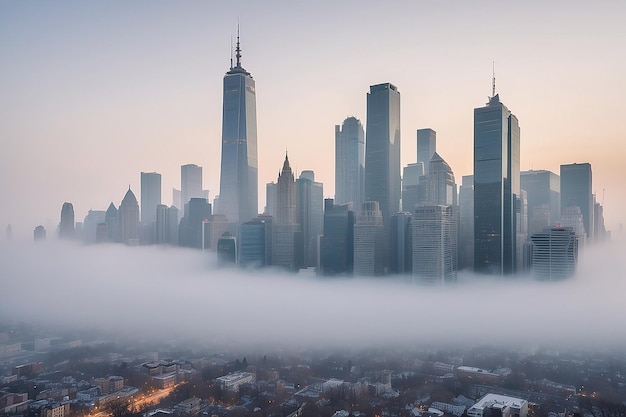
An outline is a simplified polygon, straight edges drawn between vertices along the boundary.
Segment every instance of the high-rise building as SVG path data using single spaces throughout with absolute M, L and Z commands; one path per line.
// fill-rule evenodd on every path
M 218 264 L 221 266 L 229 266 L 237 264 L 237 249 L 236 238 L 227 231 L 226 230 L 219 238 L 217 242 L 217 252 Z
M 527 192 L 529 234 L 541 233 L 546 227 L 556 224 L 559 220 L 561 215 L 560 194 L 560 180 L 559 175 L 547 170 L 529 170 L 520 173 L 520 182 L 521 188 Z M 538 216 L 535 218 L 535 212 Z
M 356 222 L 354 226 L 354 275 L 359 276 L 379 276 L 384 275 L 385 271 L 384 258 L 385 254 L 383 216 L 377 201 L 364 201 L 360 211 L 356 218 Z
M 179 246 L 179 208 L 173 205 L 168 208 L 167 214 L 168 216 L 168 226 L 169 230 L 168 235 L 168 243 L 173 246 Z
M 563 213 L 561 217 L 559 226 L 565 228 L 571 229 L 577 237 L 578 241 L 578 247 L 583 248 L 586 242 L 586 235 L 585 231 L 584 220 L 581 210 L 579 206 L 565 206 L 562 211 Z
M 139 244 L 139 238 L 140 218 L 139 205 L 135 195 L 129 187 L 118 209 L 118 220 L 120 241 L 128 245 L 134 246 Z
M 304 247 L 304 267 L 311 267 L 317 266 L 318 251 L 317 245 L 318 237 L 323 234 L 323 211 L 324 207 L 323 188 L 323 184 L 315 181 L 313 171 L 307 170 L 301 172 L 300 176 L 296 182 L 297 212 L 297 222 L 300 226 Z
M 385 83 L 371 86 L 367 98 L 367 119 L 365 169 L 365 192 L 364 201 L 377 201 L 383 217 L 383 224 L 388 227 L 390 216 L 398 212 L 401 194 L 401 173 L 400 156 L 401 146 L 400 123 L 400 94 L 396 86 L 389 83 Z
M 205 198 L 202 186 L 202 167 L 192 164 L 189 164 L 181 166 L 181 189 L 180 193 L 181 197 L 180 208 L 182 212 L 181 216 L 185 216 L 186 213 L 184 208 L 191 198 Z
M 456 280 L 456 269 L 453 240 L 453 207 L 444 205 L 432 205 L 430 206 L 418 206 L 414 212 L 412 222 L 412 275 L 414 282 L 433 284 L 451 283 Z
M 538 233 L 531 236 L 531 241 L 533 242 L 532 259 L 532 270 L 533 274 L 537 279 L 544 280 L 557 280 L 571 277 L 574 273 L 576 268 L 578 255 L 578 239 L 575 233 L 571 228 L 555 227 L 546 228 L 542 233 Z
M 391 216 L 390 225 L 390 244 L 388 268 L 389 273 L 398 274 L 410 274 L 412 267 L 412 236 L 411 213 L 405 212 L 399 212 Z
M 156 208 L 155 237 L 155 243 L 161 245 L 168 244 L 170 240 L 169 235 L 170 228 L 169 223 L 168 207 L 163 204 L 159 204 Z
M 75 228 L 74 211 L 72 203 L 66 202 L 62 205 L 61 216 L 59 226 L 59 238 L 64 239 L 70 239 L 74 238 L 75 232 Z
M 144 243 L 154 243 L 156 239 L 156 213 L 157 207 L 161 202 L 161 174 L 154 172 L 149 173 L 141 172 L 141 203 L 140 207 L 141 213 L 140 219 L 142 228 L 141 238 Z
M 347 117 L 341 125 L 335 125 L 335 202 L 338 204 L 352 202 L 354 206 L 359 207 L 362 201 L 364 192 L 365 158 L 365 141 L 363 127 L 359 119 L 352 117 Z
M 441 156 L 435 152 L 429 162 L 428 181 L 429 203 L 433 205 L 444 205 L 457 206 L 457 188 L 453 171 Z
M 106 222 L 106 212 L 98 210 L 89 210 L 87 214 L 84 219 L 82 237 L 85 242 L 90 243 L 97 243 L 97 225 L 101 223 Z
M 293 173 L 286 154 L 283 167 L 278 177 L 277 184 L 277 192 L 276 215 L 273 222 L 272 229 L 272 265 L 284 267 L 290 269 L 297 269 L 301 266 L 302 252 L 302 240 L 297 219 L 296 187 Z
M 35 228 L 33 234 L 35 242 L 36 241 L 41 241 L 46 239 L 46 231 L 44 227 L 45 226 L 40 225 Z
M 458 266 L 458 269 L 473 268 L 474 262 L 474 198 L 473 175 L 462 176 L 462 184 L 459 190 L 459 210 L 460 214 L 459 227 Z
M 419 191 L 420 183 L 420 178 L 424 177 L 424 165 L 421 161 L 417 163 L 412 163 L 403 168 L 402 185 L 402 210 L 408 212 L 412 212 L 417 204 L 419 203 L 420 189 Z
M 561 208 L 562 212 L 568 207 L 575 206 L 579 207 L 582 215 L 586 235 L 589 240 L 593 239 L 593 228 L 594 222 L 593 215 L 594 210 L 593 205 L 594 203 L 592 189 L 592 173 L 591 164 L 587 163 L 575 163 L 560 166 Z
M 212 208 L 205 198 L 200 198 L 192 197 L 186 205 L 185 203 L 185 213 L 179 225 L 179 242 L 180 246 L 201 249 L 203 248 L 203 243 L 202 239 L 203 235 L 203 221 L 207 221 L 210 217 L 212 213 Z
M 221 236 L 229 230 L 229 224 L 225 215 L 221 214 L 215 214 L 210 216 L 202 222 L 203 237 L 202 242 L 204 242 L 203 249 L 207 250 L 216 251 L 218 247 L 218 242 Z
M 255 218 L 258 213 L 258 171 L 257 138 L 256 103 L 255 82 L 250 73 L 241 66 L 241 51 L 238 34 L 236 46 L 236 62 L 234 67 L 232 61 L 230 69 L 224 77 L 223 86 L 223 115 L 219 213 L 227 216 L 229 223 L 238 224 Z
M 498 274 L 509 274 L 515 272 L 516 262 L 516 201 L 520 194 L 520 132 L 518 120 L 499 99 L 499 95 L 495 93 L 495 82 L 494 93 L 485 107 L 474 109 L 474 240 L 474 268 L 476 272 Z
M 109 242 L 119 242 L 119 232 L 118 211 L 113 202 L 111 202 L 105 213 L 105 222 L 107 225 L 107 238 Z
M 417 159 L 418 163 L 422 163 L 424 167 L 424 174 L 429 174 L 429 163 L 436 151 L 436 132 L 428 127 L 424 129 L 417 129 Z
M 351 202 L 340 205 L 335 205 L 333 199 L 326 199 L 324 210 L 324 228 L 323 235 L 320 239 L 320 273 L 324 275 L 349 275 L 353 273 L 354 259 L 354 228 L 355 220 L 354 213 Z
M 272 227 L 272 217 L 261 215 L 255 219 L 242 223 L 240 227 L 239 256 L 239 266 L 253 268 L 267 266 L 271 264 L 271 249 Z
M 264 214 L 271 216 L 275 218 L 277 215 L 277 190 L 278 190 L 276 182 L 271 182 L 266 184 L 266 204 L 264 210 Z

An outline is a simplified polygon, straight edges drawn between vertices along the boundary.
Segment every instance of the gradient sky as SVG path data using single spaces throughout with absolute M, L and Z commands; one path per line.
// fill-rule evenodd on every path
M 334 195 L 334 126 L 353 114 L 365 124 L 366 94 L 371 84 L 393 82 L 401 93 L 402 165 L 416 161 L 415 129 L 429 127 L 437 131 L 439 153 L 451 166 L 459 183 L 462 175 L 473 173 L 473 108 L 483 106 L 491 92 L 492 61 L 496 66 L 497 90 L 503 102 L 519 118 L 521 129 L 521 169 L 547 169 L 558 173 L 560 163 L 591 162 L 595 191 L 604 202 L 607 226 L 616 233 L 618 224 L 625 221 L 626 193 L 624 103 L 626 95 L 626 4 L 622 1 L 513 2 L 413 1 L 230 2 L 137 0 L 97 2 L 0 2 L 0 189 L 3 197 L 0 212 L 2 229 L 10 222 L 17 236 L 31 237 L 34 226 L 42 223 L 53 235 L 64 200 L 73 202 L 78 222 L 91 210 L 105 210 L 111 200 L 118 206 L 129 184 L 139 198 L 140 171 L 162 173 L 164 203 L 171 204 L 171 187 L 180 187 L 180 164 L 194 163 L 204 167 L 204 184 L 212 197 L 219 192 L 221 133 L 222 79 L 229 66 L 231 38 L 240 20 L 244 66 L 256 79 L 259 159 L 259 205 L 265 204 L 265 183 L 276 180 L 286 148 L 295 171 L 313 169 L 328 198 Z

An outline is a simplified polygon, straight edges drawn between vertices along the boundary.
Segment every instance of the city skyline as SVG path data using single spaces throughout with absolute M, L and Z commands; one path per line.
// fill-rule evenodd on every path
M 369 86 L 390 81 L 402 92 L 402 167 L 416 161 L 415 130 L 430 127 L 438 132 L 438 149 L 458 177 L 472 173 L 472 109 L 482 106 L 490 92 L 492 60 L 496 62 L 497 90 L 519 118 L 522 133 L 520 170 L 543 169 L 558 173 L 560 165 L 589 162 L 593 168 L 593 191 L 604 204 L 608 230 L 625 221 L 619 207 L 623 204 L 624 175 L 620 169 L 624 128 L 619 125 L 620 98 L 626 93 L 622 76 L 626 63 L 614 54 L 625 38 L 618 19 L 625 6 L 604 2 L 593 6 L 568 2 L 568 8 L 531 2 L 523 5 L 498 5 L 485 9 L 459 4 L 452 12 L 442 5 L 392 3 L 379 28 L 369 34 L 366 28 L 384 12 L 383 6 L 371 3 L 358 8 L 353 4 L 294 5 L 278 2 L 265 6 L 245 3 L 221 7 L 192 2 L 177 6 L 139 2 L 133 4 L 83 5 L 65 1 L 58 6 L 2 4 L 0 20 L 6 34 L 0 41 L 0 49 L 7 58 L 0 83 L 6 95 L 0 103 L 4 150 L 0 159 L 1 185 L 10 204 L 1 208 L 2 223 L 12 223 L 15 237 L 31 237 L 33 228 L 42 223 L 50 233 L 59 221 L 59 208 L 65 200 L 73 203 L 77 222 L 82 220 L 89 210 L 104 210 L 112 200 L 116 205 L 127 186 L 139 191 L 140 171 L 162 174 L 164 203 L 171 204 L 169 190 L 180 185 L 180 165 L 195 164 L 204 167 L 203 178 L 211 202 L 219 188 L 219 147 L 221 135 L 221 81 L 230 52 L 230 37 L 240 16 L 247 66 L 253 68 L 257 84 L 259 187 L 274 179 L 286 147 L 296 175 L 307 168 L 315 171 L 316 179 L 325 185 L 324 197 L 334 196 L 334 126 L 352 114 L 365 124 L 366 93 Z M 324 33 L 309 30 L 302 22 L 315 17 L 328 28 Z M 512 22 L 511 32 L 500 40 L 490 34 L 507 28 Z M 425 25 L 411 25 L 412 18 L 423 16 Z M 266 200 L 260 192 L 258 204 L 260 211 Z M 519 18 L 513 22 L 503 18 L 513 13 Z M 433 65 L 417 65 L 426 57 Z M 281 6 L 281 13 L 272 13 L 272 6 Z

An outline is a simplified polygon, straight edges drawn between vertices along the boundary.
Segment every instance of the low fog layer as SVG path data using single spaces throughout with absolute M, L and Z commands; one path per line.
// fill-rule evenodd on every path
M 48 241 L 44 243 L 9 242 L 0 244 L 0 320 L 23 321 L 98 329 L 148 340 L 180 338 L 208 343 L 251 344 L 278 347 L 367 347 L 459 344 L 464 346 L 481 344 L 524 347 L 536 345 L 589 348 L 626 347 L 626 334 L 623 330 L 626 308 L 623 298 L 626 291 L 626 247 L 623 242 L 613 242 L 590 248 L 581 254 L 577 276 L 565 282 L 539 282 L 526 278 L 487 279 L 467 273 L 460 273 L 458 285 L 443 287 L 427 287 L 411 285 L 394 278 L 365 279 L 349 278 L 339 279 L 289 274 L 274 270 L 247 271 L 217 268 L 214 254 L 176 248 L 108 246 L 85 246 Z

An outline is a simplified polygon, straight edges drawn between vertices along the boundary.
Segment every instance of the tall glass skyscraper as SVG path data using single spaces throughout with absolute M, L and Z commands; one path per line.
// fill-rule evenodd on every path
M 366 141 L 365 170 L 365 196 L 364 201 L 377 201 L 381 210 L 384 224 L 388 228 L 390 216 L 398 212 L 401 193 L 401 176 L 400 153 L 401 149 L 400 134 L 400 94 L 396 86 L 389 83 L 370 86 L 370 91 L 367 95 L 367 118 Z
M 417 129 L 417 159 L 418 163 L 422 162 L 424 166 L 424 171 L 427 175 L 429 171 L 429 163 L 436 151 L 436 132 L 432 129 L 427 128 L 423 129 Z
M 363 127 L 360 121 L 354 117 L 349 117 L 344 120 L 342 125 L 335 125 L 335 202 L 340 205 L 351 201 L 354 207 L 360 207 L 363 200 L 364 185 L 365 153 L 365 143 Z
M 231 63 L 231 67 L 224 77 L 223 86 L 223 113 L 220 194 L 218 212 L 227 216 L 228 222 L 232 224 L 238 224 L 256 218 L 258 211 L 258 166 L 255 82 L 250 74 L 241 65 L 241 49 L 238 35 L 236 46 L 236 62 L 235 66 Z
M 583 216 L 583 222 L 587 238 L 592 239 L 594 235 L 593 225 L 594 204 L 592 190 L 592 173 L 591 164 L 587 163 L 575 163 L 560 166 L 561 209 L 563 213 L 567 207 L 578 206 Z
M 484 107 L 474 109 L 474 267 L 475 271 L 485 273 L 505 274 L 514 272 L 516 263 L 516 208 L 519 204 L 517 200 L 520 194 L 520 132 L 518 120 L 499 99 L 499 95 L 495 94 Z

